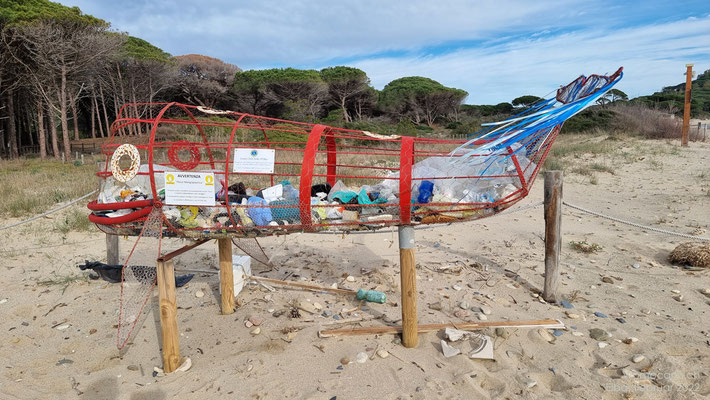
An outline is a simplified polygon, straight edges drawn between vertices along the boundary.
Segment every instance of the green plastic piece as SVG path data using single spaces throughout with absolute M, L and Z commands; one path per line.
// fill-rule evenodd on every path
M 385 293 L 373 290 L 367 291 L 363 289 L 359 289 L 355 296 L 359 300 L 365 300 L 369 302 L 384 304 L 386 301 L 386 297 Z

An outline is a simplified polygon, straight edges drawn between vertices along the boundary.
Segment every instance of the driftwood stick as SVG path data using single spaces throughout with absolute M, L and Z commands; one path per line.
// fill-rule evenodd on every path
M 280 280 L 271 278 L 252 276 L 248 276 L 248 279 L 282 285 L 287 286 L 295 287 L 317 291 L 322 291 L 336 293 L 340 294 L 355 295 L 357 292 L 353 290 L 343 289 L 338 289 L 334 288 L 317 286 L 317 285 L 294 282 Z
M 558 320 L 546 319 L 548 320 L 505 321 L 465 322 L 461 323 L 427 324 L 418 326 L 418 333 L 423 333 L 437 331 L 448 327 L 466 331 L 487 328 L 531 328 L 535 327 L 542 328 L 546 328 L 565 329 L 564 324 Z M 402 326 L 383 326 L 379 327 L 355 328 L 347 329 L 327 330 L 319 331 L 319 337 L 347 336 L 362 335 L 391 334 L 398 334 L 402 332 Z

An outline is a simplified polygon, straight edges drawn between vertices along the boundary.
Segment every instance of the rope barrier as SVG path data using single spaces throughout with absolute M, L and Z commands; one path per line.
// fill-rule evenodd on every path
M 699 236 L 695 236 L 671 231 L 644 225 L 630 221 L 596 212 L 570 203 L 563 200 L 563 205 L 564 205 L 577 210 L 583 212 L 599 217 L 635 227 L 659 233 L 676 236 L 693 240 L 710 241 L 710 238 Z
M 56 212 L 68 207 L 92 195 L 99 190 L 94 190 L 78 198 L 73 200 L 66 204 L 61 206 L 54 209 L 19 222 L 1 227 L 0 226 L 0 231 L 24 224 Z

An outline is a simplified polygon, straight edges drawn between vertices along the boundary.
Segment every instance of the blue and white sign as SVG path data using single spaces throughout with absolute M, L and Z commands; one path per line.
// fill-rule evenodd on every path
M 270 174 L 274 173 L 275 155 L 275 149 L 253 149 L 241 148 L 236 150 L 235 148 L 233 162 L 233 172 L 238 173 L 263 173 Z

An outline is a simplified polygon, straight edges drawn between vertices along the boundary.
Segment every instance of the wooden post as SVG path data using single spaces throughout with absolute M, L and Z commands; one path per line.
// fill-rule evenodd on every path
M 177 323 L 177 312 L 174 264 L 172 260 L 157 259 L 157 280 L 159 296 L 159 302 L 162 342 L 162 346 L 163 368 L 166 374 L 172 372 L 180 366 L 180 358 L 179 339 Z
M 415 243 L 414 236 L 414 231 L 412 226 L 407 225 L 398 227 L 398 232 L 400 255 L 401 290 L 402 324 L 402 344 L 409 349 L 418 346 L 418 328 L 417 305 L 416 278 L 414 247 Z
M 119 239 L 118 235 L 106 234 L 106 249 L 107 259 L 106 263 L 113 265 L 119 265 Z M 96 163 L 98 173 L 99 172 L 103 172 L 104 163 L 98 160 Z M 98 181 L 100 190 L 101 190 L 104 179 L 99 176 Z
M 543 298 L 545 301 L 553 303 L 557 301 L 557 294 L 559 275 L 559 254 L 561 247 L 561 233 L 560 235 L 563 180 L 562 171 L 545 171 L 544 190 L 544 208 L 545 230 L 545 276 Z
M 218 239 L 218 246 L 220 270 L 221 305 L 221 310 L 223 315 L 232 314 L 235 308 L 234 283 L 232 253 L 232 241 L 228 238 Z
M 106 234 L 106 244 L 107 260 L 107 264 L 115 265 L 119 265 L 119 239 L 118 235 Z
M 684 113 L 682 131 L 682 138 L 681 145 L 686 147 L 688 146 L 689 124 L 691 105 L 691 100 L 692 78 L 693 75 L 692 68 L 694 64 L 686 64 L 687 69 L 686 72 L 685 100 L 684 105 Z

